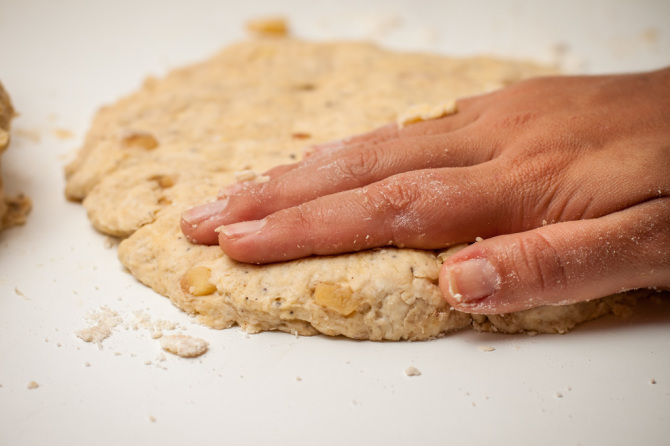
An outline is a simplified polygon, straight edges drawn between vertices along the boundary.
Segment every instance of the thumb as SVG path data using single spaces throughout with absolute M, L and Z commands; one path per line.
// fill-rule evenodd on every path
M 466 312 L 495 314 L 519 311 L 545 305 L 564 305 L 585 301 L 636 288 L 670 288 L 670 199 L 663 198 L 650 201 L 618 212 L 594 219 L 558 223 L 519 233 L 499 236 L 470 245 L 446 259 L 440 272 L 440 287 L 445 298 L 455 309 Z

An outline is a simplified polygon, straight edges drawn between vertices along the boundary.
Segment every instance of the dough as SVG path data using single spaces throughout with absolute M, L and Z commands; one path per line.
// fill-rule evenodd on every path
M 160 344 L 162 349 L 178 356 L 189 358 L 197 357 L 205 353 L 208 349 L 208 343 L 202 339 L 180 334 L 175 335 L 168 335 L 161 338 Z
M 232 46 L 205 62 L 173 71 L 163 79 L 148 78 L 137 92 L 98 112 L 77 159 L 67 169 L 67 196 L 82 201 L 94 226 L 105 233 L 124 238 L 119 247 L 120 260 L 134 276 L 210 327 L 227 328 L 237 324 L 247 331 L 278 330 L 304 335 L 323 334 L 373 340 L 425 340 L 470 326 L 487 331 L 517 332 L 522 331 L 565 332 L 577 323 L 608 313 L 627 297 L 619 296 L 567 307 L 553 307 L 500 316 L 473 316 L 449 309 L 438 288 L 438 273 L 443 256 L 439 253 L 389 247 L 345 255 L 311 258 L 264 266 L 241 264 L 227 258 L 217 246 L 198 246 L 187 242 L 178 228 L 181 212 L 214 197 L 222 186 L 249 176 L 247 171 L 262 172 L 278 164 L 294 162 L 305 146 L 367 131 L 397 119 L 400 113 L 417 104 L 436 103 L 497 88 L 522 78 L 551 73 L 550 69 L 531 64 L 486 58 L 452 59 L 434 55 L 394 53 L 366 43 L 310 43 L 282 37 L 243 42 Z
M 5 196 L 2 178 L 0 176 L 0 230 L 12 226 L 24 223 L 27 215 L 30 211 L 31 207 L 31 202 L 27 197 L 20 195 L 17 197 L 9 197 Z M 0 156 L 8 148 L 10 141 L 10 133 L 11 121 L 15 114 L 12 104 L 9 96 L 0 82 Z

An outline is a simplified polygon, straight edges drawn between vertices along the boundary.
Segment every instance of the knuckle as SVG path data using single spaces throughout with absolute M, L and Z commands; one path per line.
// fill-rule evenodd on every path
M 226 210 L 229 215 L 236 219 L 255 219 L 259 212 L 259 208 L 263 201 L 264 191 L 259 189 L 256 185 L 240 183 L 236 183 L 232 192 L 227 195 L 228 204 Z
M 381 204 L 384 210 L 397 217 L 398 216 L 404 214 L 417 197 L 416 190 L 403 182 L 392 178 L 391 180 L 385 181 L 376 189 L 378 200 Z
M 670 196 L 652 200 L 642 205 L 642 210 L 637 214 L 634 226 L 631 230 L 629 236 L 632 247 L 637 253 L 639 264 L 654 264 L 653 269 L 664 271 L 666 276 L 666 286 L 670 284 Z
M 540 292 L 553 291 L 566 288 L 569 277 L 565 262 L 559 251 L 551 240 L 544 236 L 539 232 L 529 232 L 518 241 L 516 256 L 514 256 L 514 266 L 516 271 L 527 273 L 526 278 L 522 277 L 519 279 L 531 288 Z
M 324 202 L 320 199 L 300 204 L 300 205 L 277 212 L 273 215 L 281 215 L 285 212 L 290 213 L 291 217 L 284 219 L 282 217 L 283 224 L 290 226 L 290 230 L 294 233 L 308 234 L 312 237 L 317 237 L 321 234 L 327 234 L 329 230 L 326 228 L 333 228 L 341 218 L 341 211 L 336 210 L 330 202 Z
M 369 200 L 375 209 L 372 211 L 382 216 L 381 220 L 385 221 L 385 228 L 390 239 L 395 243 L 405 243 L 414 231 L 419 230 L 422 225 L 421 220 L 415 217 L 417 205 L 421 198 L 417 188 L 399 179 L 393 178 L 380 183 L 374 188 L 369 188 L 368 194 Z
M 533 229 L 543 220 L 552 221 L 562 221 L 566 219 L 577 219 L 584 210 L 577 203 L 573 194 L 569 193 L 571 186 L 565 184 L 564 175 L 561 170 L 563 163 L 548 156 L 539 155 L 534 157 L 529 161 L 508 160 L 507 173 L 501 180 L 502 184 L 501 189 L 507 192 L 510 202 L 516 205 L 515 215 L 509 222 L 508 232 Z
M 314 215 L 316 210 L 314 208 L 310 203 L 308 203 L 288 209 L 285 211 L 293 214 L 291 220 L 291 229 L 294 231 L 301 232 L 307 234 L 311 234 L 314 228 L 315 222 L 319 220 Z M 280 212 L 276 214 L 282 213 Z
M 342 158 L 336 160 L 334 166 L 338 174 L 345 178 L 349 178 L 353 180 L 359 185 L 364 185 L 368 184 L 375 171 L 378 169 L 380 162 L 380 155 L 376 148 L 372 147 L 365 150 L 356 149 L 352 151 Z

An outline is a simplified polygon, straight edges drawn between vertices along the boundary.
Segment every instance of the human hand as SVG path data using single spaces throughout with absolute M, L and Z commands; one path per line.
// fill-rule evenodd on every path
M 267 183 L 240 182 L 225 189 L 219 200 L 184 212 L 181 228 L 190 241 L 220 245 L 227 255 L 242 262 L 263 263 L 283 261 L 314 255 L 336 254 L 390 245 L 407 248 L 437 249 L 482 239 L 446 259 L 440 272 L 440 287 L 449 303 L 458 310 L 475 313 L 504 313 L 545 305 L 569 304 L 636 288 L 670 288 L 670 68 L 656 72 L 617 76 L 541 78 L 525 81 L 486 95 L 461 99 L 456 114 L 399 129 L 394 123 L 367 134 L 316 146 L 302 162 L 269 170 Z

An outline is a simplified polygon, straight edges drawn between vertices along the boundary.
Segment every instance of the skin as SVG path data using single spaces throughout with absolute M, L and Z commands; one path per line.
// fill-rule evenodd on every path
M 447 259 L 440 270 L 440 287 L 446 300 L 456 309 L 476 313 L 503 313 L 547 305 L 570 304 L 636 288 L 670 289 L 670 68 L 654 72 L 626 75 L 540 78 L 524 81 L 486 95 L 460 99 L 457 114 L 404 127 L 391 124 L 369 133 L 311 147 L 302 162 L 275 168 L 266 173 L 270 181 L 237 183 L 224 189 L 218 200 L 183 213 L 182 230 L 192 243 L 219 244 L 226 254 L 240 262 L 269 263 L 316 255 L 336 254 L 389 245 L 408 248 L 440 249 L 460 243 L 478 241 Z

